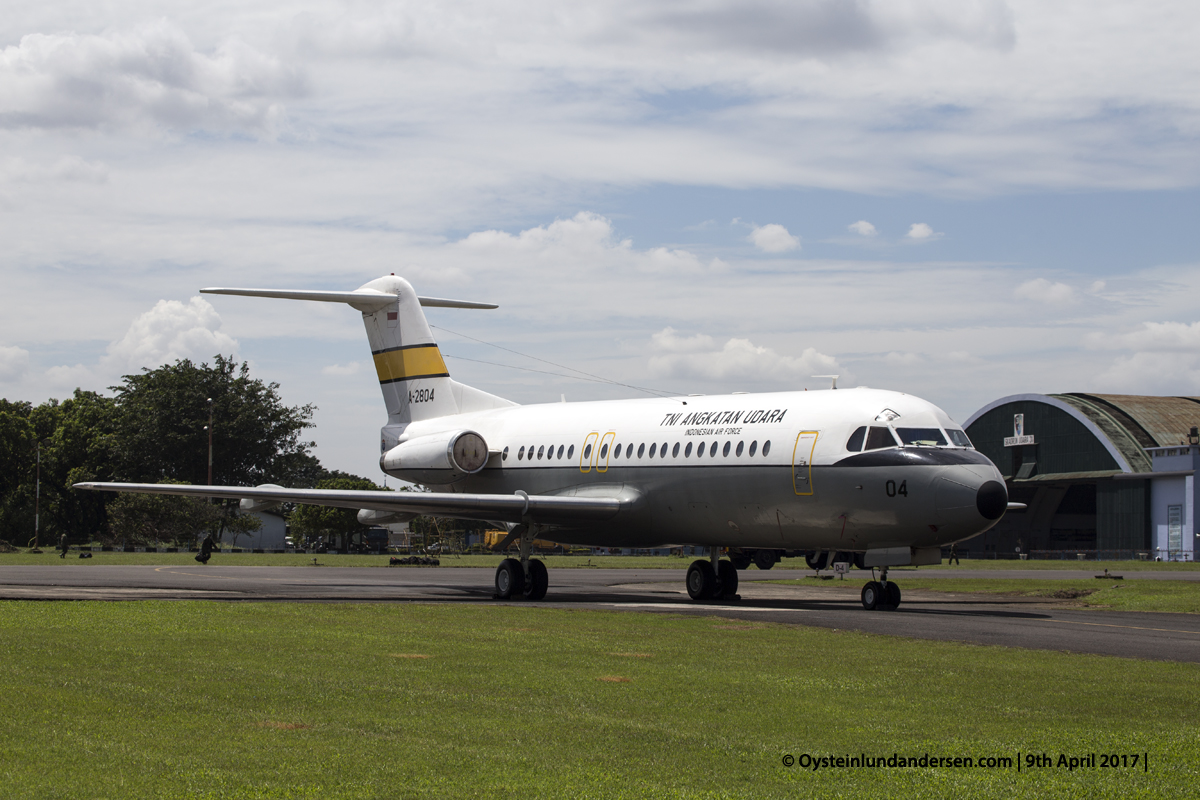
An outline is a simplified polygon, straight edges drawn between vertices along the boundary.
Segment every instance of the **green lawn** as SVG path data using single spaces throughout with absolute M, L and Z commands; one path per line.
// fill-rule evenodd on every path
M 1200 583 L 1190 581 L 1125 579 L 1121 580 L 1053 580 L 1030 578 L 1008 579 L 976 578 L 922 578 L 914 573 L 893 571 L 890 576 L 905 590 L 918 589 L 949 593 L 971 593 L 1004 594 L 1065 600 L 1089 607 L 1127 611 L 1151 611 L 1200 613 Z M 767 583 L 813 587 L 835 587 L 845 582 L 808 577 L 799 579 L 772 580 Z
M 493 606 L 427 605 L 9 602 L 0 604 L 6 690 L 0 697 L 0 772 L 5 797 L 336 798 L 453 797 L 669 798 L 923 797 L 1191 797 L 1200 775 L 1194 750 L 1200 727 L 1195 698 L 1200 666 L 934 642 L 707 618 Z M 1150 770 L 1090 768 L 805 770 L 782 766 L 785 754 L 972 757 L 1150 753 Z

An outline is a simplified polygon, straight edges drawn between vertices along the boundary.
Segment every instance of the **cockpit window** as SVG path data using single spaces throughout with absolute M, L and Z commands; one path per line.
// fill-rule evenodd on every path
M 947 431 L 954 445 L 962 447 L 973 448 L 972 444 L 964 431 L 952 428 L 948 428 Z
M 929 446 L 947 446 L 947 441 L 939 428 L 897 428 L 896 430 L 902 441 L 906 445 Z
M 847 442 L 846 449 L 850 452 L 861 452 L 863 443 L 867 429 L 864 425 L 853 432 Z
M 867 433 L 865 449 L 870 450 L 895 447 L 897 443 L 889 428 L 877 426 L 871 426 Z

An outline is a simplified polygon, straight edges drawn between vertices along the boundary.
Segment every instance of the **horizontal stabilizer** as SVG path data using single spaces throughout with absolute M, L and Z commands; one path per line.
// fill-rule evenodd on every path
M 376 311 L 396 302 L 396 295 L 372 290 L 340 291 L 253 289 L 211 287 L 200 289 L 202 293 L 303 300 L 325 302 L 337 302 L 346 303 L 363 312 Z M 495 304 L 427 297 L 417 297 L 421 306 L 453 308 L 480 309 L 494 309 L 499 307 Z
M 345 508 L 400 512 L 478 520 L 520 522 L 528 516 L 540 524 L 567 525 L 602 521 L 612 518 L 629 501 L 608 497 L 547 496 L 517 494 L 472 494 L 276 488 L 89 482 L 74 484 L 75 489 L 238 499 L 249 499 L 255 502 L 284 502 Z

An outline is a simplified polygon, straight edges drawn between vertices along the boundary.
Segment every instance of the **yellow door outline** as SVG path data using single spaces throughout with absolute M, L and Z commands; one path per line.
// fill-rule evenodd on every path
M 801 431 L 797 438 L 793 454 L 793 466 L 792 470 L 794 494 L 804 496 L 810 496 L 814 494 L 814 489 L 812 481 L 812 460 L 819 431 Z
M 615 432 L 609 431 L 601 438 L 599 449 L 593 453 L 597 456 L 593 463 L 596 463 L 596 468 L 597 472 L 602 473 L 607 471 L 609 464 L 609 458 L 611 455 L 611 443 L 615 436 Z M 598 462 L 600 452 L 604 452 L 604 462 L 602 467 Z
M 586 473 L 590 472 L 595 459 L 591 459 L 591 454 L 595 452 L 597 448 L 593 447 L 592 453 L 587 452 L 589 444 L 594 444 L 599 435 L 599 432 L 591 432 L 586 438 L 583 446 L 580 451 L 580 468 L 581 472 Z

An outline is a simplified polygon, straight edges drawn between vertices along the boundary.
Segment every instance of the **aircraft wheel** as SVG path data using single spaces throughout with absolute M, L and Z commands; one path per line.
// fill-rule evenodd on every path
M 828 565 L 829 554 L 828 551 L 816 551 L 805 556 L 806 563 L 809 568 L 817 571 L 825 569 Z
M 697 560 L 690 565 L 686 578 L 686 585 L 689 596 L 694 600 L 705 600 L 711 598 L 716 593 L 717 577 L 710 561 L 702 560 Z
M 875 610 L 880 604 L 882 600 L 883 589 L 880 583 L 876 581 L 870 581 L 864 585 L 861 595 L 862 604 L 866 610 Z
M 730 555 L 730 561 L 736 570 L 745 570 L 753 563 L 753 559 L 749 556 L 744 554 Z
M 899 586 L 894 582 L 888 582 L 886 586 L 886 597 L 887 605 L 892 609 L 899 608 L 901 601 L 901 591 Z
M 731 598 L 737 595 L 738 583 L 739 579 L 735 565 L 731 561 L 723 560 L 719 562 L 717 573 L 720 587 L 720 593 L 722 597 Z
M 753 556 L 753 560 L 758 569 L 763 570 L 769 570 L 778 562 L 778 555 L 774 550 L 766 549 L 758 549 Z
M 524 570 L 519 560 L 508 558 L 503 560 L 497 569 L 495 577 L 496 594 L 499 599 L 508 599 L 514 595 L 523 594 L 525 582 Z
M 544 562 L 537 560 L 528 561 L 529 578 L 528 587 L 524 594 L 527 599 L 536 601 L 541 600 L 545 597 L 548 586 L 548 572 Z

